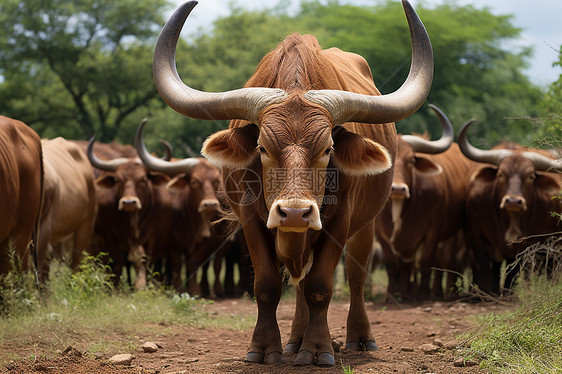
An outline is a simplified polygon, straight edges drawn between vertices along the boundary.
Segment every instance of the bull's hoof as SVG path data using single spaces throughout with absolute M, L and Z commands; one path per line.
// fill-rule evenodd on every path
M 378 350 L 378 346 L 375 341 L 366 341 L 362 343 L 364 346 L 366 351 L 376 351 Z
M 268 364 L 275 364 L 283 362 L 283 358 L 282 353 L 277 351 L 273 351 L 266 355 L 265 359 L 265 363 Z
M 285 347 L 284 352 L 290 354 L 297 354 L 300 346 L 296 343 L 288 343 Z
M 361 343 L 357 341 L 353 341 L 351 342 L 347 342 L 345 346 L 345 349 L 355 351 L 360 351 L 362 350 Z
M 246 362 L 259 363 L 263 363 L 264 361 L 264 355 L 263 353 L 253 352 L 248 352 L 245 357 L 244 361 Z
M 294 365 L 297 366 L 313 365 L 315 360 L 315 355 L 311 352 L 307 350 L 302 350 L 298 353 L 297 357 L 294 362 Z
M 335 364 L 335 358 L 333 354 L 327 352 L 323 352 L 318 354 L 316 365 L 320 367 L 327 367 L 334 366 Z

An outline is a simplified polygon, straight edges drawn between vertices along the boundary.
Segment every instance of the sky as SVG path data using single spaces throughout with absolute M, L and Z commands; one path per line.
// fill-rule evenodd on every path
M 532 83 L 544 87 L 557 80 L 562 72 L 560 67 L 553 67 L 552 63 L 558 60 L 558 50 L 562 42 L 562 0 L 457 0 L 458 5 L 472 5 L 477 9 L 488 8 L 494 15 L 513 15 L 512 24 L 522 29 L 521 39 L 514 41 L 514 45 L 533 46 L 533 57 L 529 61 L 531 66 L 525 71 Z M 185 28 L 184 33 L 195 31 L 200 27 L 205 28 L 211 27 L 214 19 L 229 15 L 229 4 L 231 0 L 199 0 L 199 4 L 194 9 Z M 238 3 L 245 9 L 256 10 L 272 7 L 282 1 L 290 1 L 293 7 L 298 8 L 299 0 L 243 0 Z M 447 0 L 409 0 L 415 9 L 417 3 L 432 6 L 442 4 Z M 339 0 L 343 4 L 351 4 L 365 6 L 375 3 L 371 0 Z M 183 3 L 183 0 L 171 0 L 176 7 Z

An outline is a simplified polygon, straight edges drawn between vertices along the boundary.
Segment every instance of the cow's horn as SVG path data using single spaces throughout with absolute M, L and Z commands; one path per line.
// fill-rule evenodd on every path
M 181 30 L 188 16 L 197 3 L 196 1 L 191 1 L 182 5 L 177 9 L 163 28 L 156 43 L 153 62 L 153 73 L 156 87 L 164 101 L 172 108 L 178 112 L 189 117 L 200 119 L 213 120 L 244 119 L 257 124 L 259 114 L 265 107 L 286 97 L 287 93 L 283 90 L 271 88 L 244 88 L 230 91 L 214 93 L 199 91 L 184 84 L 177 73 L 175 58 L 177 43 Z
M 535 152 L 524 152 L 523 156 L 532 161 L 537 171 L 560 172 L 562 172 L 562 159 L 552 159 Z
M 120 165 L 124 164 L 130 160 L 126 158 L 118 158 L 111 160 L 101 160 L 95 155 L 93 151 L 93 147 L 95 140 L 95 134 L 89 140 L 87 151 L 87 155 L 89 160 L 92 165 L 98 169 L 106 171 L 115 171 Z
M 154 171 L 159 171 L 171 175 L 175 175 L 181 173 L 187 173 L 196 165 L 201 161 L 197 158 L 189 158 L 178 161 L 171 162 L 152 156 L 148 151 L 145 145 L 142 133 L 144 126 L 147 121 L 143 120 L 138 127 L 135 136 L 135 145 L 138 154 L 147 169 Z
M 423 24 L 407 0 L 402 0 L 403 5 L 410 29 L 412 52 L 412 60 L 408 77 L 399 89 L 393 93 L 377 96 L 365 95 L 346 91 L 330 90 L 315 90 L 307 92 L 305 96 L 310 100 L 325 107 L 332 114 L 334 126 L 349 121 L 375 124 L 393 122 L 406 118 L 415 112 L 424 102 L 429 92 L 432 83 L 434 62 L 431 42 Z
M 498 165 L 504 158 L 512 155 L 513 151 L 505 149 L 483 150 L 477 148 L 473 146 L 468 142 L 467 135 L 467 128 L 475 121 L 472 119 L 463 124 L 461 128 L 458 135 L 457 140 L 459 147 L 464 155 L 471 160 L 483 163 L 488 163 Z
M 159 142 L 164 146 L 165 154 L 162 158 L 163 160 L 167 161 L 171 160 L 172 156 L 172 147 L 170 143 L 169 142 L 162 139 L 159 139 Z
M 437 154 L 445 151 L 452 145 L 454 138 L 454 130 L 447 116 L 437 107 L 431 104 L 428 105 L 437 115 L 442 125 L 442 135 L 439 140 L 431 141 L 422 138 L 418 136 L 407 135 L 403 135 L 402 139 L 410 144 L 415 152 L 418 152 L 430 154 Z

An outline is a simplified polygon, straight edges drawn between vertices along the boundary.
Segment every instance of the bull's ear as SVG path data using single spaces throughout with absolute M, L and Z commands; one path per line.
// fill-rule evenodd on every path
M 334 148 L 333 159 L 335 165 L 342 173 L 353 176 L 372 175 L 377 175 L 389 169 L 392 165 L 392 161 L 387 149 L 381 145 L 371 140 L 360 135 L 346 130 L 341 127 L 333 131 Z
M 473 181 L 477 181 L 481 183 L 490 183 L 494 182 L 495 179 L 498 171 L 497 167 L 490 167 L 486 166 L 481 168 L 476 172 L 475 172 L 471 178 L 471 182 Z
M 256 125 L 250 124 L 242 127 L 227 129 L 216 133 L 208 137 L 203 145 L 201 153 L 209 160 L 217 165 L 238 168 L 247 166 L 252 163 L 259 153 L 256 150 L 258 136 L 260 131 Z
M 425 176 L 435 176 L 440 174 L 444 171 L 440 165 L 425 157 L 419 156 L 415 156 L 415 169 L 416 173 L 421 174 Z
M 159 172 L 150 172 L 148 173 L 148 177 L 154 186 L 161 186 L 167 184 L 171 179 L 169 176 L 163 173 Z
M 114 187 L 117 182 L 115 176 L 114 176 L 110 174 L 108 175 L 102 175 L 97 178 L 95 182 L 97 186 L 101 187 L 102 188 L 110 188 Z
M 166 186 L 169 189 L 174 189 L 179 190 L 184 189 L 184 188 L 189 186 L 189 177 L 186 173 L 182 173 L 178 175 L 177 175 L 168 182 Z
M 543 192 L 549 196 L 554 196 L 561 192 L 562 187 L 556 180 L 549 175 L 545 173 L 537 173 L 535 185 L 536 185 L 538 190 Z

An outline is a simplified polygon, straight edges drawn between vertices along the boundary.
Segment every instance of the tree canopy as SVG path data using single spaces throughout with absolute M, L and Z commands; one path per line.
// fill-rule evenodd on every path
M 225 126 L 226 122 L 198 121 L 181 116 L 168 108 L 158 96 L 152 81 L 151 64 L 155 38 L 164 22 L 163 13 L 167 5 L 166 0 L 125 0 L 117 2 L 106 0 L 4 0 L 0 6 L 0 26 L 6 32 L 0 36 L 0 112 L 30 124 L 43 136 L 88 137 L 96 131 L 104 142 L 115 139 L 131 144 L 134 131 L 143 116 L 148 116 L 147 135 L 149 148 L 160 138 L 170 140 L 179 155 L 197 154 L 206 136 Z M 478 145 L 491 146 L 505 138 L 526 144 L 531 142 L 539 124 L 535 119 L 559 114 L 560 81 L 546 93 L 530 82 L 523 72 L 531 52 L 531 48 L 513 48 L 508 42 L 518 39 L 521 30 L 513 26 L 510 15 L 495 16 L 489 11 L 448 1 L 436 7 L 416 6 L 416 10 L 426 26 L 433 45 L 435 60 L 434 82 L 427 102 L 442 107 L 457 129 L 468 119 L 476 118 L 470 138 Z M 210 91 L 222 91 L 241 87 L 253 72 L 262 57 L 286 35 L 294 31 L 314 34 L 324 48 L 335 47 L 364 56 L 371 66 L 376 84 L 383 93 L 392 92 L 402 84 L 408 72 L 411 54 L 409 35 L 402 7 L 398 1 L 381 0 L 366 8 L 330 1 L 325 5 L 315 0 L 305 0 L 294 15 L 282 7 L 260 11 L 249 11 L 232 4 L 230 16 L 217 19 L 207 32 L 193 32 L 178 45 L 177 64 L 181 79 L 194 88 Z M 420 111 L 397 125 L 398 131 L 404 133 L 429 131 L 434 137 L 439 130 L 438 122 L 425 105 Z

